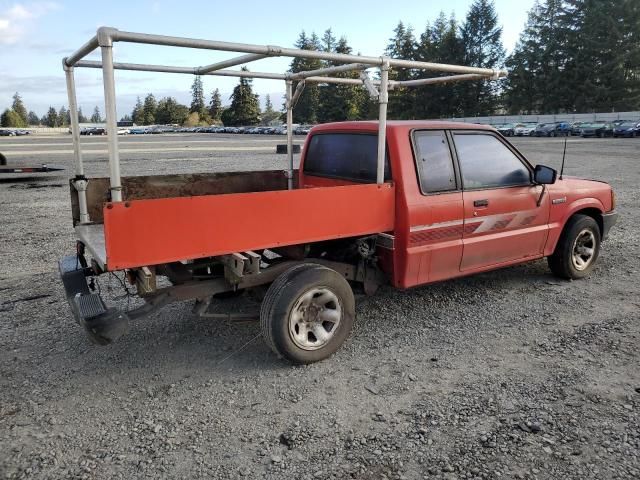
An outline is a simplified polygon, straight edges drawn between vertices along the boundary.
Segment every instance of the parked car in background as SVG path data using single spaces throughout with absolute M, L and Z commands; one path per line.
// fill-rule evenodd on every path
M 571 124 L 570 133 L 571 136 L 580 136 L 582 128 L 588 124 L 588 122 L 573 122 L 575 123 Z
M 99 127 L 89 127 L 87 128 L 81 129 L 80 134 L 81 135 L 86 135 L 90 136 L 97 135 L 106 135 L 107 133 L 105 128 Z
M 129 133 L 132 134 L 145 134 L 150 133 L 150 129 L 148 128 L 131 128 L 133 129 L 129 129 Z
M 495 127 L 503 136 L 507 137 L 514 136 L 515 134 L 515 129 L 517 125 L 513 123 L 504 123 L 506 124 L 499 125 Z
M 607 137 L 613 137 L 613 126 L 611 123 L 603 122 L 594 122 L 583 126 L 581 133 L 581 137 L 598 137 L 602 138 Z
M 6 130 L 2 129 L 1 131 L 0 129 L 0 136 L 16 136 L 16 132 L 13 130 Z
M 118 128 L 117 133 L 119 135 L 127 135 L 130 133 L 130 129 L 126 128 Z
M 628 121 L 613 127 L 613 137 L 636 137 L 640 135 L 640 122 L 634 122 Z
M 537 137 L 552 137 L 564 135 L 568 135 L 570 128 L 568 123 L 564 122 L 556 122 L 552 123 L 542 123 L 537 126 L 533 134 Z
M 632 122 L 630 121 L 632 120 L 619 119 L 611 122 L 610 122 L 614 128 L 624 123 Z
M 526 123 L 521 123 L 517 125 L 514 129 L 514 135 L 517 136 L 531 136 L 535 130 L 537 125 L 536 123 L 528 122 Z

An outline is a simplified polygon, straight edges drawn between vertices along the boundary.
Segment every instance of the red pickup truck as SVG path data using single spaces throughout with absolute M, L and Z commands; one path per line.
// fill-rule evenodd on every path
M 283 171 L 123 177 L 124 202 L 110 202 L 108 179 L 89 179 L 86 197 L 92 224 L 79 223 L 77 193 L 71 188 L 74 223 L 79 240 L 76 254 L 60 260 L 60 270 L 73 313 L 96 343 L 107 344 L 128 331 L 130 319 L 140 318 L 170 301 L 196 299 L 196 312 L 204 312 L 221 294 L 269 285 L 261 306 L 260 321 L 265 340 L 277 354 L 299 364 L 320 361 L 335 352 L 350 333 L 356 312 L 352 286 L 359 284 L 371 295 L 381 283 L 404 289 L 547 257 L 551 272 L 563 278 L 580 279 L 592 272 L 603 241 L 617 217 L 614 192 L 606 182 L 558 176 L 549 166 L 534 166 L 492 127 L 449 122 L 391 121 L 387 125 L 387 152 L 383 184 L 376 184 L 378 122 L 343 122 L 313 127 L 305 143 L 294 189 L 288 189 Z M 122 269 L 146 304 L 126 313 L 106 306 L 87 278 Z M 156 276 L 166 276 L 171 286 L 158 288 Z

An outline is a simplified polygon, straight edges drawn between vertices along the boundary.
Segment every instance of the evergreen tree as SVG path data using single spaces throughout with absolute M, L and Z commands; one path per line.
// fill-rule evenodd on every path
M 32 126 L 36 126 L 40 124 L 40 120 L 36 113 L 32 111 L 29 111 L 28 116 L 28 125 Z
M 540 5 L 536 3 L 533 9 L 529 12 L 527 21 L 524 29 L 521 33 L 513 53 L 507 58 L 506 63 L 509 73 L 505 82 L 504 103 L 508 112 L 515 114 L 534 114 L 540 111 L 540 101 L 541 85 L 537 83 L 535 78 L 540 69 L 540 61 L 542 57 L 542 50 L 543 46 L 539 31 Z
M 190 113 L 196 112 L 202 117 L 205 113 L 205 107 L 203 87 L 202 81 L 200 76 L 196 75 L 193 82 L 192 87 L 191 85 L 192 99 L 190 109 Z
M 83 113 L 81 108 L 82 107 L 78 108 L 78 122 L 81 123 L 88 123 L 88 119 L 87 118 Z
M 21 122 L 25 127 L 28 123 L 28 114 L 21 97 L 17 91 L 13 96 L 13 101 L 11 109 L 16 113 L 17 113 L 20 118 L 22 122 Z
M 507 61 L 510 74 L 506 81 L 505 104 L 510 112 L 541 113 L 611 111 L 633 110 L 640 107 L 640 3 L 633 0 L 545 0 L 530 11 L 527 23 L 514 52 Z
M 93 123 L 102 123 L 103 121 L 100 111 L 98 106 L 95 106 L 92 116 L 90 118 L 90 122 Z
M 314 124 L 318 122 L 319 97 L 319 88 L 317 84 L 307 84 L 293 111 L 293 118 L 295 123 Z M 319 69 L 324 65 L 319 59 L 294 58 L 291 63 L 289 71 L 293 73 L 302 71 Z M 309 38 L 303 30 L 294 45 L 297 48 L 307 50 L 321 50 L 320 41 L 314 32 Z
M 144 107 L 142 102 L 139 96 L 138 96 L 133 110 L 131 116 L 134 124 L 139 125 L 145 125 L 145 118 Z
M 19 114 L 12 109 L 6 109 L 0 116 L 0 126 L 5 127 L 14 127 L 21 128 L 26 126 L 23 121 Z
M 156 113 L 157 105 L 156 99 L 152 93 L 149 93 L 145 98 L 143 108 L 143 125 L 151 125 L 156 123 L 155 117 Z
M 63 106 L 59 109 L 58 113 L 57 126 L 61 127 L 70 125 L 70 120 L 68 110 Z
M 209 106 L 209 115 L 214 122 L 221 122 L 222 106 L 222 102 L 218 87 L 211 93 L 211 100 Z
M 411 27 L 405 27 L 404 23 L 400 21 L 393 31 L 394 35 L 389 41 L 385 54 L 390 57 L 410 60 L 414 60 L 416 55 L 416 40 Z M 415 118 L 415 90 L 412 88 L 396 88 L 389 92 L 388 117 L 395 119 L 406 119 Z M 391 69 L 389 73 L 389 79 L 401 81 L 413 79 L 414 77 L 411 70 L 405 69 Z
M 248 78 L 240 78 L 239 83 L 234 89 L 230 98 L 231 104 L 226 114 L 227 121 L 224 125 L 243 126 L 256 125 L 260 120 L 260 110 L 259 106 L 258 95 L 254 94 L 252 90 L 252 80 Z M 247 67 L 243 67 L 242 71 L 248 71 Z
M 625 41 L 625 48 L 622 48 L 618 53 L 623 64 L 623 73 L 625 82 L 623 95 L 627 96 L 623 106 L 619 110 L 636 110 L 640 109 L 640 3 L 633 0 L 624 0 L 620 7 L 622 11 L 622 30 Z
M 559 56 L 566 55 L 569 59 L 563 81 L 572 84 L 573 103 L 569 108 L 581 111 L 612 111 L 631 110 L 640 107 L 640 55 L 638 51 L 640 44 L 640 3 L 632 0 L 568 0 L 565 7 L 564 22 L 568 38 L 567 52 L 560 51 Z
M 58 122 L 58 116 L 57 112 L 54 107 L 49 107 L 48 111 L 43 119 L 43 124 L 49 127 L 56 127 Z
M 165 97 L 158 102 L 155 117 L 155 122 L 159 124 L 183 124 L 189 115 L 189 109 L 188 107 L 177 102 L 176 98 L 170 97 Z
M 470 66 L 497 69 L 504 65 L 505 53 L 501 40 L 502 28 L 499 26 L 494 4 L 492 0 L 475 0 L 471 6 L 461 29 L 461 36 L 464 49 L 464 64 Z M 486 115 L 493 113 L 497 106 L 497 97 L 500 86 L 494 81 L 476 81 L 461 84 L 462 108 L 465 116 Z
M 233 112 L 232 112 L 230 108 L 224 108 L 221 114 L 221 120 L 222 124 L 226 126 L 230 126 L 234 124 Z
M 281 113 L 274 110 L 269 94 L 266 94 L 265 101 L 265 107 L 262 113 L 261 118 L 263 125 L 269 125 L 280 117 Z
M 331 27 L 324 32 L 321 45 L 323 51 L 330 52 L 335 52 L 337 47 L 336 43 L 337 39 L 333 34 Z
M 362 101 L 362 96 L 369 94 L 358 86 L 338 84 L 324 84 L 319 86 L 319 98 L 318 121 L 322 123 L 331 121 L 352 120 L 360 117 L 360 108 Z M 323 39 L 323 44 L 325 49 L 331 48 L 331 52 L 343 54 L 351 54 L 353 50 L 349 46 L 345 37 L 341 37 L 337 42 L 333 36 L 330 29 L 325 32 Z M 340 78 L 359 78 L 359 72 L 342 72 L 331 75 Z M 339 65 L 341 62 L 327 62 L 327 66 Z
M 132 117 L 130 115 L 126 114 L 119 120 L 122 122 L 132 122 Z
M 416 50 L 416 60 L 420 61 L 453 64 L 462 64 L 464 60 L 464 49 L 461 38 L 458 34 L 459 26 L 454 16 L 447 18 L 442 11 L 432 26 L 428 24 L 421 35 Z M 461 115 L 460 100 L 460 93 L 457 83 L 441 84 L 414 87 L 415 102 L 414 106 L 416 118 L 438 118 L 456 116 Z M 416 76 L 420 78 L 426 78 L 434 76 L 432 72 L 419 71 Z

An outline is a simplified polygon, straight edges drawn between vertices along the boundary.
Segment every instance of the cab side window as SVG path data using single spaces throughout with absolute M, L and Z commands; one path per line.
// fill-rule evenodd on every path
M 441 131 L 418 131 L 414 133 L 414 140 L 417 169 L 421 190 L 423 194 L 446 192 L 456 190 L 458 187 L 452 158 L 445 132 Z
M 490 134 L 466 133 L 454 133 L 455 146 L 460 166 L 464 189 L 494 188 L 523 185 L 531 184 L 531 172 L 516 155 L 496 137 Z

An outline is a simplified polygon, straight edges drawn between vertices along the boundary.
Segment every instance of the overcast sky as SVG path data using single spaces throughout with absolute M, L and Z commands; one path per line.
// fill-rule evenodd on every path
M 448 16 L 452 11 L 458 19 L 463 19 L 472 0 L 460 0 L 408 2 L 328 0 L 306 2 L 245 0 L 241 2 L 213 0 L 205 1 L 146 0 L 136 1 L 110 0 L 106 2 L 78 1 L 0 1 L 0 112 L 10 106 L 13 93 L 19 91 L 27 107 L 42 116 L 50 104 L 57 109 L 67 104 L 65 83 L 61 60 L 89 39 L 99 26 L 111 26 L 122 30 L 236 42 L 292 46 L 301 30 L 320 34 L 330 26 L 336 37 L 346 36 L 354 52 L 366 55 L 381 55 L 399 20 L 411 25 L 419 36 L 427 22 L 432 22 L 442 9 Z M 187 105 L 190 101 L 189 88 L 194 78 L 189 75 L 116 72 L 116 83 L 119 117 L 130 112 L 137 96 L 152 92 L 158 97 L 171 95 Z M 203 65 L 227 58 L 235 54 L 142 45 L 115 44 L 115 60 L 136 63 L 150 63 L 185 66 Z M 534 0 L 494 0 L 503 30 L 503 44 L 508 51 L 513 48 Z M 90 69 L 78 69 L 76 76 L 79 103 L 86 115 L 97 105 L 103 113 L 101 71 Z M 284 86 L 282 81 L 254 80 L 254 90 L 262 96 L 270 93 L 276 109 L 280 107 Z M 226 104 L 237 79 L 208 76 L 203 79 L 207 100 L 213 88 L 219 88 Z M 289 59 L 271 58 L 252 63 L 251 70 L 283 73 L 288 69 Z M 90 58 L 99 59 L 96 52 Z

